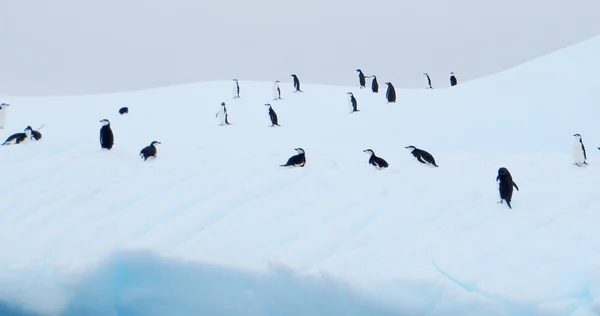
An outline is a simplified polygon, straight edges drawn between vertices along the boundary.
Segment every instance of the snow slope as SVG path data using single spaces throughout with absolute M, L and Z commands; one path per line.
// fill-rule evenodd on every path
M 282 101 L 271 101 L 271 82 L 240 82 L 242 99 L 231 99 L 232 82 L 210 82 L 119 94 L 44 98 L 5 98 L 10 105 L 7 126 L 0 134 L 4 138 L 28 125 L 36 128 L 44 124 L 42 141 L 0 148 L 2 179 L 0 186 L 0 303 L 0 313 L 22 315 L 589 315 L 600 313 L 600 238 L 597 233 L 600 205 L 596 184 L 600 177 L 597 121 L 600 84 L 594 76 L 600 72 L 600 36 L 487 78 L 446 89 L 398 90 L 398 104 L 386 104 L 384 82 L 394 78 L 378 78 L 383 88 L 379 94 L 357 88 L 303 84 L 304 93 L 293 93 L 288 74 L 282 73 Z M 512 211 L 498 201 L 496 173 L 501 166 L 507 167 L 521 190 L 514 193 Z M 588 150 L 589 167 L 573 167 L 570 156 L 573 133 L 581 133 Z M 116 141 L 112 151 L 101 151 L 98 138 L 101 118 L 111 119 Z M 403 148 L 410 144 L 427 150 L 435 156 L 440 169 L 421 165 Z M 307 166 L 293 169 L 278 167 L 294 154 L 296 146 L 306 149 Z M 136 154 L 154 139 L 163 142 L 156 160 L 143 162 Z M 367 164 L 367 147 L 388 161 L 391 167 L 379 171 Z M 219 126 L 215 115 L 221 101 L 227 101 L 232 126 Z M 283 127 L 271 129 L 265 102 L 271 102 Z M 361 112 L 348 114 L 347 91 L 354 91 Z M 130 114 L 120 117 L 116 110 L 124 104 L 130 107 Z

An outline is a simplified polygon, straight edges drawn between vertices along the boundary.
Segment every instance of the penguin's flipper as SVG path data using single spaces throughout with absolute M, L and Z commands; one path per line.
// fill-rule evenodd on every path
M 518 192 L 519 190 L 519 189 L 515 182 L 513 180 L 513 185 L 517 190 Z

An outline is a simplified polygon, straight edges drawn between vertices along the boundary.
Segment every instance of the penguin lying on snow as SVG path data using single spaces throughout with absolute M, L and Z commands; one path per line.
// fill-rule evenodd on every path
M 295 148 L 295 149 L 298 153 L 298 154 L 291 157 L 288 160 L 285 165 L 280 165 L 281 167 L 294 166 L 304 167 L 306 161 L 305 156 L 305 151 L 301 148 Z
M 2 145 L 20 144 L 21 143 L 29 139 L 30 139 L 32 130 L 31 126 L 27 126 L 24 131 L 20 133 L 16 133 L 8 137 L 4 143 Z
M 371 155 L 369 159 L 369 164 L 373 165 L 374 166 L 378 169 L 380 170 L 383 168 L 387 168 L 389 165 L 383 158 L 377 157 L 372 149 L 367 149 L 362 151 L 365 152 L 372 154 Z
M 119 114 L 124 115 L 122 114 L 127 114 L 129 112 L 128 107 L 121 107 L 119 110 Z
M 587 165 L 586 161 L 587 157 L 585 147 L 582 141 L 582 138 L 580 134 L 575 134 L 573 136 L 574 138 L 574 142 L 572 150 L 573 159 L 574 161 L 574 165 L 577 165 L 579 168 L 583 165 Z
M 411 152 L 413 156 L 417 158 L 418 161 L 424 164 L 428 164 L 432 165 L 436 167 L 440 167 L 436 164 L 434 157 L 431 154 L 426 151 L 419 149 L 414 146 L 410 146 L 404 147 L 407 149 Z
M 148 158 L 152 158 L 154 159 L 158 156 L 157 155 L 158 144 L 162 143 L 157 141 L 152 141 L 150 145 L 143 148 L 140 152 L 140 157 L 144 159 L 145 162 Z
M 511 175 L 507 168 L 501 167 L 498 171 L 498 175 L 495 181 L 499 181 L 499 191 L 501 199 L 499 203 L 505 201 L 510 209 L 512 209 L 511 204 L 512 195 L 513 191 L 513 185 L 519 192 L 519 188 L 513 180 Z

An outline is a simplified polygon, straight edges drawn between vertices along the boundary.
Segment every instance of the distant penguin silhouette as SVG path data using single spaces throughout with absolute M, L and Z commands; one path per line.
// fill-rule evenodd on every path
M 31 126 L 27 126 L 24 131 L 20 133 L 16 133 L 8 137 L 2 145 L 20 144 L 29 139 L 30 139 L 32 130 Z
M 121 115 L 129 113 L 128 107 L 121 107 L 119 110 L 119 114 L 121 114 Z
M 6 127 L 7 108 L 10 105 L 6 103 L 1 103 L 0 106 L 0 129 L 4 129 L 5 125 Z
M 366 87 L 366 82 L 365 77 L 361 69 L 356 69 L 357 73 L 358 71 L 358 75 L 359 81 L 360 89 L 362 89 Z
M 286 167 L 290 166 L 297 167 L 304 167 L 306 162 L 305 155 L 305 151 L 301 148 L 295 148 L 298 154 L 291 157 L 288 160 L 285 165 L 279 165 L 282 167 Z
M 450 81 L 451 86 L 456 86 L 457 84 L 457 80 L 453 72 L 451 72 Z
M 586 160 L 587 158 L 585 147 L 582 141 L 582 138 L 580 134 L 574 134 L 573 137 L 574 137 L 574 141 L 572 149 L 573 161 L 574 159 L 574 165 L 576 165 L 580 167 L 587 164 Z
M 273 100 L 278 100 L 282 99 L 281 97 L 281 93 L 279 85 L 280 81 L 278 80 L 277 79 L 274 83 L 273 90 Z
M 44 127 L 44 125 L 41 126 L 41 127 L 36 130 L 31 130 L 31 134 L 32 134 L 30 138 L 31 139 L 33 140 L 34 138 L 37 142 L 38 141 L 42 138 L 42 136 L 41 132 L 38 131 Z
M 228 121 L 228 113 L 227 111 L 225 102 L 223 102 L 222 101 L 221 106 L 216 114 L 216 116 L 220 121 L 220 126 L 227 125 L 231 125 Z
M 239 91 L 240 93 L 240 90 L 239 83 L 237 79 L 233 79 L 234 83 L 235 83 L 233 87 L 233 99 L 240 98 Z
M 144 159 L 145 162 L 148 158 L 151 158 L 155 159 L 157 156 L 158 148 L 158 144 L 162 143 L 158 141 L 152 141 L 150 145 L 145 147 L 140 151 L 139 156 Z
M 501 199 L 499 203 L 505 201 L 510 209 L 512 209 L 511 203 L 513 191 L 513 185 L 519 192 L 519 188 L 513 180 L 511 175 L 507 168 L 502 167 L 498 170 L 498 174 L 496 179 L 497 183 L 499 180 L 499 193 Z
M 268 103 L 264 105 L 269 107 L 269 109 L 268 110 L 270 119 L 272 124 L 271 127 L 276 126 L 280 126 L 278 123 L 278 118 L 276 113 L 272 108 L 271 104 Z
M 295 90 L 294 92 L 303 92 L 300 87 L 300 82 L 298 78 L 295 74 L 291 74 L 291 75 L 293 78 L 293 83 Z
M 416 148 L 416 147 L 411 145 L 411 146 L 404 147 L 409 150 L 416 159 L 420 162 L 424 164 L 428 164 L 432 165 L 436 167 L 440 167 L 436 164 L 434 157 L 431 154 L 424 150 Z
M 357 109 L 357 103 L 356 99 L 353 94 L 352 92 L 348 92 L 349 98 L 348 102 L 349 102 L 350 113 L 356 112 L 360 110 Z
M 372 75 L 369 77 L 373 78 L 371 86 L 373 94 L 374 93 L 378 93 L 379 87 L 377 79 L 375 75 Z
M 371 155 L 369 159 L 369 164 L 373 165 L 376 168 L 380 170 L 384 168 L 386 168 L 390 165 L 383 158 L 377 157 L 372 149 L 367 149 L 362 151 L 368 153 Z
M 110 126 L 110 122 L 108 119 L 104 119 L 99 121 L 99 122 L 103 123 L 100 131 L 100 140 L 101 148 L 110 150 L 113 146 L 114 142 L 114 136 L 112 130 Z
M 427 84 L 429 89 L 433 89 L 432 85 L 431 84 L 431 80 L 428 74 L 429 73 L 425 73 L 422 75 L 426 76 Z
M 390 103 L 395 103 L 396 101 L 396 94 L 395 89 L 391 83 L 392 82 L 386 82 L 387 86 L 388 86 L 386 94 L 387 102 Z

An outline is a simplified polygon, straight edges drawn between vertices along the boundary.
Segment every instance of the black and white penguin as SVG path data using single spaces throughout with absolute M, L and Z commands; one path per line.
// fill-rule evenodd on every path
M 372 75 L 369 77 L 373 78 L 371 86 L 373 94 L 374 93 L 378 93 L 379 86 L 378 83 L 377 79 L 375 75 Z
M 431 84 L 431 80 L 428 74 L 429 73 L 425 73 L 422 75 L 426 76 L 427 84 L 429 89 L 433 89 L 432 85 Z
M 377 157 L 372 149 L 367 149 L 362 151 L 368 153 L 371 155 L 368 162 L 375 167 L 380 170 L 383 168 L 387 168 L 389 165 L 383 158 Z
M 121 107 L 119 110 L 119 114 L 121 115 L 129 113 L 128 107 Z
M 24 131 L 20 133 L 16 133 L 8 137 L 2 145 L 20 144 L 27 140 L 29 140 L 31 136 L 31 132 L 32 130 L 31 126 L 27 126 Z
M 513 180 L 511 175 L 507 168 L 502 167 L 498 170 L 498 174 L 496 179 L 497 183 L 499 180 L 499 192 L 501 200 L 498 202 L 500 203 L 506 202 L 509 208 L 512 209 L 511 205 L 511 201 L 513 192 L 513 185 L 519 192 L 519 188 Z
M 436 164 L 434 157 L 431 154 L 424 150 L 419 149 L 414 146 L 410 146 L 404 147 L 407 149 L 411 152 L 413 156 L 417 158 L 418 161 L 424 164 L 427 164 L 432 165 L 436 167 L 440 167 Z
M 358 112 L 359 111 L 357 108 L 357 101 L 352 92 L 348 92 L 347 94 L 349 95 L 349 104 L 350 114 L 354 112 Z
M 101 148 L 110 150 L 113 146 L 114 142 L 114 137 L 113 132 L 110 126 L 110 122 L 108 119 L 104 119 L 99 121 L 99 122 L 103 123 L 100 131 L 100 140 Z
M 451 75 L 450 78 L 450 82 L 451 86 L 456 86 L 457 84 L 457 80 L 453 72 L 451 72 L 450 75 Z
M 240 98 L 239 94 L 240 90 L 239 83 L 237 79 L 233 79 L 234 83 L 235 83 L 233 87 L 233 99 Z
M 358 73 L 359 82 L 360 86 L 360 89 L 362 89 L 366 87 L 366 82 L 365 77 L 361 69 L 356 69 L 356 70 Z
M 6 103 L 1 103 L 0 106 L 0 129 L 4 129 L 5 125 L 6 125 L 7 107 L 11 105 Z
M 387 86 L 386 99 L 387 97 L 387 103 L 395 103 L 396 101 L 396 94 L 395 89 L 391 83 L 392 82 L 386 82 Z
M 42 136 L 41 132 L 38 131 L 44 127 L 44 125 L 41 126 L 41 127 L 36 130 L 31 130 L 31 134 L 32 134 L 30 138 L 31 140 L 36 139 L 34 140 L 39 141 L 42 137 Z
M 271 104 L 268 103 L 264 105 L 269 107 L 269 109 L 268 110 L 270 119 L 272 124 L 270 127 L 276 126 L 280 126 L 278 123 L 278 118 L 276 113 L 272 108 Z
M 152 141 L 150 145 L 143 148 L 140 152 L 139 156 L 144 159 L 145 162 L 148 158 L 151 158 L 155 159 L 157 157 L 158 145 L 162 143 L 158 141 Z
M 273 100 L 278 100 L 282 99 L 280 95 L 281 95 L 281 93 L 279 85 L 280 81 L 278 80 L 277 79 L 274 83 L 273 90 Z
M 222 101 L 221 106 L 216 114 L 216 117 L 219 118 L 220 122 L 219 126 L 227 125 L 231 125 L 228 121 L 228 113 L 227 111 L 225 102 L 223 102 Z
M 285 165 L 279 165 L 282 167 L 286 167 L 291 166 L 295 167 L 299 166 L 300 167 L 304 167 L 306 162 L 305 155 L 305 151 L 301 148 L 295 148 L 298 154 L 291 157 L 288 160 Z
M 298 78 L 295 74 L 291 74 L 291 75 L 293 78 L 293 83 L 295 90 L 294 92 L 303 92 L 300 88 L 300 82 Z
M 580 167 L 587 164 L 586 160 L 587 158 L 585 147 L 582 141 L 582 138 L 580 134 L 575 134 L 573 135 L 574 139 L 574 142 L 572 148 L 572 154 L 574 162 L 574 165 L 576 165 Z

